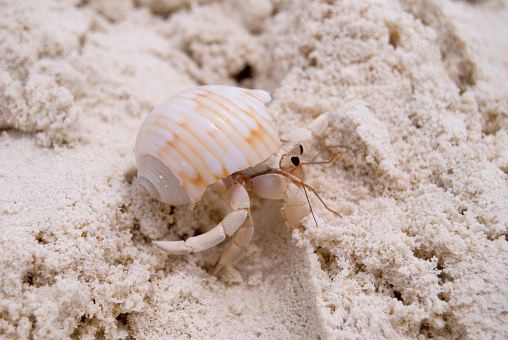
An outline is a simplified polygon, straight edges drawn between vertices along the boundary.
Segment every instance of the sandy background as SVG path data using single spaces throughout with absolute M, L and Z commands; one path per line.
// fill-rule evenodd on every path
M 154 339 L 158 338 L 227 339 L 378 339 L 444 338 L 508 339 L 508 184 L 508 9 L 505 1 L 291 1 L 271 0 L 187 1 L 168 0 L 0 1 L 0 339 Z M 274 100 L 268 105 L 282 133 L 303 125 L 325 111 L 332 117 L 327 136 L 306 146 L 310 157 L 324 149 L 323 159 L 334 154 L 326 145 L 345 145 L 355 150 L 357 156 L 346 150 L 332 165 L 309 168 L 308 181 L 343 218 L 338 220 L 313 199 L 318 226 L 310 219 L 293 232 L 284 224 L 279 204 L 253 199 L 254 239 L 239 263 L 218 280 L 210 274 L 225 245 L 187 256 L 167 255 L 151 244 L 151 240 L 182 239 L 210 230 L 225 213 L 221 189 L 210 190 L 192 212 L 186 207 L 171 207 L 137 196 L 133 148 L 138 126 L 155 105 L 175 92 L 201 84 L 230 84 L 269 90 Z

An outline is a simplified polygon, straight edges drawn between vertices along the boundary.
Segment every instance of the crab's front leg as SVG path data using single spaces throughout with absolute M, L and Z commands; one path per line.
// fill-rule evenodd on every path
M 328 113 L 323 113 L 312 121 L 310 124 L 305 127 L 299 128 L 290 132 L 282 134 L 280 137 L 281 140 L 288 142 L 292 142 L 299 143 L 313 138 L 313 135 L 318 136 L 322 136 L 324 132 L 328 126 Z
M 270 173 L 257 176 L 250 180 L 251 190 L 257 195 L 263 198 L 270 199 L 284 199 L 284 210 L 283 212 L 287 222 L 293 228 L 299 227 L 302 219 L 310 214 L 310 210 L 306 195 L 300 185 L 296 184 L 293 180 L 283 175 L 274 173 Z
M 249 214 L 250 206 L 250 200 L 247 192 L 241 184 L 234 180 L 228 178 L 223 180 L 226 185 L 230 204 L 234 211 L 228 214 L 219 224 L 209 231 L 203 234 L 189 238 L 185 241 L 154 241 L 153 243 L 165 251 L 172 254 L 187 254 L 202 251 L 212 247 L 224 241 L 226 235 L 230 236 L 234 235 L 246 219 Z
M 279 174 L 270 173 L 256 176 L 250 179 L 250 187 L 253 192 L 260 197 L 268 199 L 284 199 L 284 214 L 288 224 L 293 228 L 300 226 L 300 221 L 310 213 L 305 195 L 300 187 L 294 183 L 291 179 Z M 247 217 L 240 228 L 233 234 L 231 241 L 221 257 L 214 271 L 214 275 L 220 276 L 226 267 L 235 263 L 242 250 L 248 246 L 253 234 L 253 223 L 249 212 Z

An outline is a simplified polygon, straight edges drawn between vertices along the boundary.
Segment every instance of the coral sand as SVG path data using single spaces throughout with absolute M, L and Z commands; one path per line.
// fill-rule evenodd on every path
M 324 1 L 238 0 L 218 1 L 92 0 L 88 1 L 14 0 L 0 4 L 0 337 L 4 339 L 154 339 L 158 338 L 225 339 L 412 339 L 420 337 L 504 339 L 508 338 L 508 183 L 508 9 L 505 1 Z M 211 273 L 225 245 L 192 255 L 168 255 L 153 245 L 152 240 L 179 240 L 208 231 L 228 212 L 222 187 L 214 185 L 194 208 L 168 206 L 136 194 L 136 167 L 133 148 L 138 127 L 155 105 L 176 92 L 202 84 L 225 84 L 269 90 L 273 99 L 268 105 L 281 133 L 303 126 L 327 111 L 331 120 L 326 136 L 305 145 L 306 155 L 326 159 L 339 150 L 343 152 L 332 164 L 309 166 L 306 180 L 342 218 L 330 214 L 315 197 L 309 197 L 316 219 L 304 218 L 302 227 L 292 230 L 284 223 L 280 203 L 253 198 L 254 238 L 238 263 L 217 280 Z

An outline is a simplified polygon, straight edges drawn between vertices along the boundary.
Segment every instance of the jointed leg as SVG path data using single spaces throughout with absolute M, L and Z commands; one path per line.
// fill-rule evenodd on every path
M 325 113 L 319 116 L 312 121 L 309 125 L 305 127 L 299 128 L 288 133 L 281 134 L 281 140 L 291 142 L 295 142 L 299 143 L 313 138 L 313 135 L 320 136 L 324 133 L 325 130 L 328 126 L 328 115 Z
M 234 180 L 226 179 L 224 181 L 227 187 L 230 204 L 234 211 L 230 213 L 215 227 L 211 230 L 203 234 L 190 238 L 185 241 L 154 241 L 153 243 L 165 251 L 172 254 L 187 254 L 193 252 L 198 252 L 212 247 L 222 242 L 226 237 L 226 235 L 231 236 L 240 228 L 249 214 L 250 204 L 248 193 L 242 185 Z
M 253 234 L 254 229 L 252 219 L 249 212 L 247 217 L 240 228 L 234 233 L 230 242 L 227 248 L 222 255 L 215 269 L 213 274 L 218 277 L 221 275 L 226 266 L 234 264 L 237 260 L 242 250 L 248 246 Z
M 306 196 L 301 187 L 296 184 L 299 179 L 293 176 L 290 178 L 281 174 L 271 173 L 257 176 L 251 179 L 251 187 L 253 192 L 260 197 L 270 199 L 284 199 L 284 214 L 289 225 L 293 228 L 299 227 L 301 220 L 305 217 L 310 214 L 310 210 Z

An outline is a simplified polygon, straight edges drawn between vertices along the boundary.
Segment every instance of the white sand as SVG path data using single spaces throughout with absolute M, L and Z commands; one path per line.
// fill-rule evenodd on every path
M 164 0 L 11 1 L 0 4 L 0 339 L 132 339 L 181 338 L 204 339 L 378 339 L 445 338 L 508 339 L 508 182 L 508 11 L 505 1 L 348 1 L 324 2 L 267 0 L 191 1 Z M 218 280 L 210 274 L 225 245 L 187 256 L 167 255 L 152 245 L 151 240 L 182 239 L 211 229 L 225 213 L 220 189 L 210 190 L 192 212 L 186 207 L 171 207 L 137 196 L 133 147 L 138 126 L 155 105 L 181 89 L 215 83 L 267 89 L 274 96 L 269 106 L 281 132 L 303 125 L 325 111 L 333 118 L 326 137 L 305 147 L 310 157 L 325 148 L 324 159 L 334 153 L 324 145 L 345 145 L 355 150 L 356 158 L 347 148 L 332 165 L 309 168 L 308 181 L 343 218 L 336 218 L 312 198 L 318 224 L 307 218 L 303 227 L 292 232 L 281 217 L 280 204 L 253 199 L 256 235 L 241 260 Z M 235 78 L 249 64 L 251 75 L 237 82 Z

